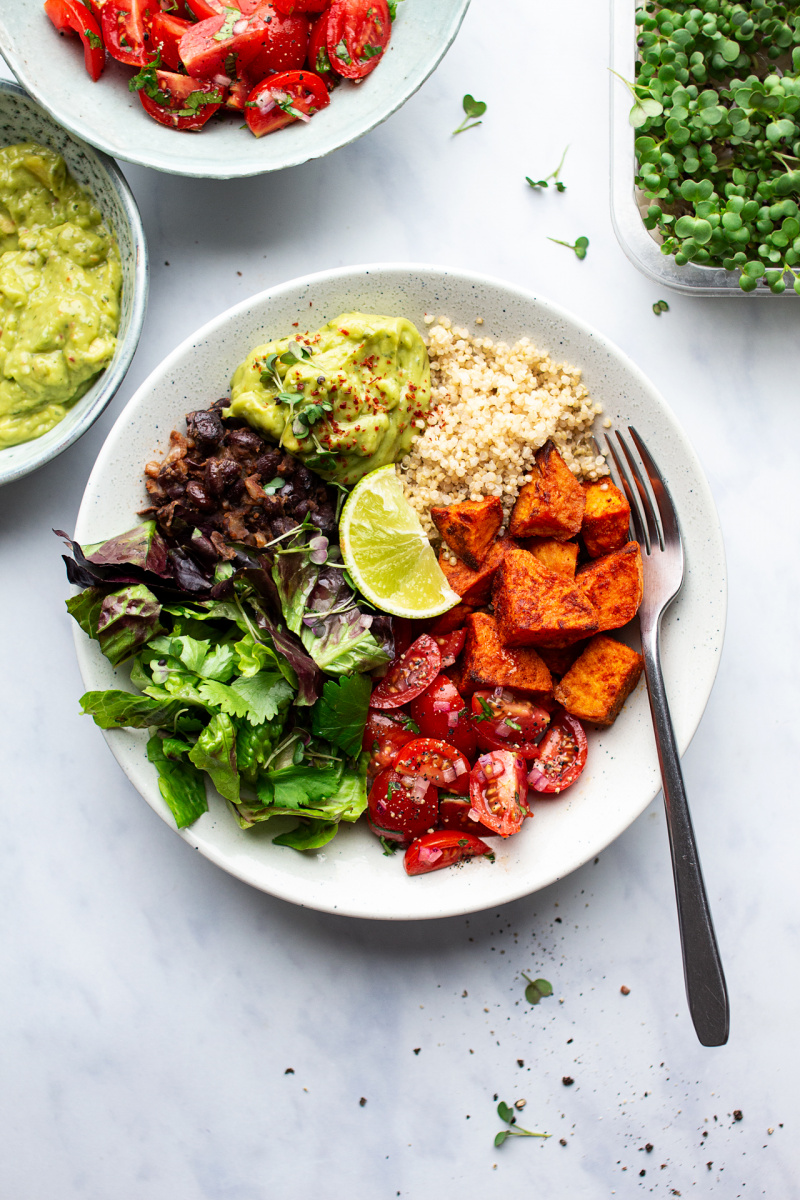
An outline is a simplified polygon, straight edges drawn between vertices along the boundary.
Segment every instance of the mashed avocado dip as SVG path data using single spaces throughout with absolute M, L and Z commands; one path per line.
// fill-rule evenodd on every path
M 430 370 L 426 347 L 417 328 L 407 319 L 354 313 L 342 314 L 315 333 L 277 340 L 255 348 L 235 372 L 232 383 L 232 403 L 224 415 L 245 419 L 251 426 L 298 457 L 326 479 L 350 486 L 371 470 L 395 462 L 408 452 L 412 439 L 431 403 Z
M 119 318 L 121 275 L 118 245 L 101 224 L 101 213 L 68 173 L 63 158 L 38 144 L 26 143 L 0 149 L 0 449 L 39 437 L 58 423 L 114 355 Z

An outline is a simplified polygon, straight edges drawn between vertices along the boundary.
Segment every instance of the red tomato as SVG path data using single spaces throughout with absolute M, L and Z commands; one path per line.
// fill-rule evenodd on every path
M 527 785 L 525 760 L 521 755 L 507 750 L 498 750 L 480 757 L 472 770 L 470 778 L 470 797 L 473 809 L 477 814 L 481 822 L 502 836 L 507 837 L 519 831 L 525 818 L 531 815 L 527 805 Z
M 85 68 L 94 82 L 98 80 L 104 68 L 106 55 L 100 25 L 86 6 L 78 0 L 45 0 L 44 8 L 48 17 L 59 32 L 74 32 L 79 36 L 83 44 Z
M 185 0 L 159 0 L 161 11 L 181 19 L 193 21 L 197 19 Z M 98 6 L 102 5 L 103 0 L 98 0 Z
M 143 67 L 150 58 L 150 24 L 153 16 L 158 10 L 157 0 L 105 0 L 101 10 L 101 19 L 103 38 L 108 54 L 124 64 Z
M 179 51 L 179 45 L 182 37 L 186 31 L 192 27 L 192 22 L 176 17 L 170 13 L 156 12 L 153 17 L 150 29 L 150 45 L 152 50 L 160 53 L 160 62 L 171 71 L 180 72 L 183 66 Z
M 469 789 L 470 767 L 466 757 L 451 745 L 444 741 L 427 738 L 416 738 L 405 746 L 394 764 L 394 768 L 401 777 L 410 778 L 422 777 L 432 784 L 457 794 L 468 795 Z
M 270 75 L 305 68 L 311 26 L 309 19 L 302 15 L 287 16 L 280 14 L 270 5 L 261 4 L 257 11 L 262 17 L 267 9 L 271 14 L 266 32 L 256 55 L 246 63 L 248 73 L 257 82 Z
M 301 67 L 305 60 L 308 40 L 309 22 L 305 17 L 287 17 L 277 13 L 271 3 L 264 2 L 238 17 L 236 8 L 228 4 L 221 15 L 213 15 L 193 26 L 182 38 L 180 50 L 182 60 L 188 72 L 197 78 L 212 78 L 224 74 L 229 78 L 246 73 L 257 82 L 266 74 Z M 242 9 L 251 7 L 240 0 Z
M 397 772 L 390 768 L 378 775 L 370 790 L 368 801 L 368 823 L 373 832 L 388 839 L 406 845 L 415 837 L 434 828 L 438 819 L 438 795 L 436 789 L 421 780 L 413 787 L 405 786 Z
M 225 103 L 226 107 L 233 110 L 244 112 L 248 98 L 254 87 L 253 83 L 247 77 L 233 80 L 229 88 Z
M 327 35 L 327 50 L 332 67 L 339 74 L 347 78 L 359 80 L 365 77 L 378 65 L 391 36 L 391 22 L 386 0 L 333 0 L 329 12 Z
M 139 97 L 144 108 L 156 121 L 171 128 L 190 131 L 200 129 L 225 100 L 225 91 L 209 81 L 175 73 L 157 70 L 155 74 L 156 87 L 148 83 L 139 90 Z M 212 98 L 207 102 L 202 100 L 203 95 Z
M 245 107 L 245 119 L 251 131 L 259 138 L 299 119 L 306 121 L 315 113 L 329 104 L 329 96 L 324 84 L 312 71 L 293 71 L 271 76 L 258 84 L 250 94 Z
M 328 12 L 324 11 L 312 25 L 309 41 L 307 55 L 307 63 L 309 68 L 317 72 L 330 90 L 336 82 L 336 75 L 332 70 L 327 50 L 327 38 Z M 397 645 L 397 627 L 400 622 L 404 622 L 410 629 L 412 623 L 404 618 L 394 618 L 395 637 Z
M 458 796 L 440 795 L 439 802 L 439 826 L 443 829 L 453 830 L 485 836 L 492 836 L 494 831 L 483 824 L 475 817 L 469 815 L 473 811 L 470 800 Z
M 367 775 L 369 779 L 375 778 L 381 771 L 393 765 L 405 745 L 417 738 L 419 733 L 407 728 L 402 719 L 404 714 L 389 715 L 376 711 L 369 711 L 361 748 L 371 754 Z
M 477 751 L 477 743 L 474 728 L 469 718 L 466 703 L 451 680 L 444 675 L 438 675 L 425 692 L 409 704 L 409 711 L 412 719 L 417 725 L 422 736 L 444 740 L 458 749 L 469 759 L 473 759 Z
M 417 838 L 408 848 L 404 857 L 404 867 L 407 875 L 419 875 L 454 865 L 460 861 L 477 856 L 485 856 L 494 862 L 494 854 L 486 844 L 477 837 L 468 833 L 437 831 Z
M 398 658 L 391 663 L 385 677 L 378 683 L 370 698 L 370 707 L 384 709 L 400 707 L 423 693 L 441 671 L 441 655 L 438 645 L 428 635 L 423 634 Z
M 559 793 L 574 783 L 584 769 L 588 750 L 586 734 L 579 720 L 563 711 L 556 717 L 539 746 L 539 756 L 531 766 L 528 782 L 535 791 L 542 793 Z
M 463 648 L 466 637 L 466 630 L 462 629 L 443 635 L 432 635 L 440 648 L 443 668 L 452 666 Z
M 400 657 L 409 648 L 425 629 L 417 628 L 418 623 L 407 618 L 399 617 L 392 617 L 392 628 L 395 650 L 395 658 Z
M 199 21 L 203 21 L 211 17 L 224 13 L 224 6 L 221 0 L 186 0 L 186 4 L 192 15 Z M 234 7 L 233 0 L 228 0 Z
M 528 700 L 517 696 L 508 689 L 497 688 L 493 691 L 476 691 L 472 698 L 472 722 L 476 732 L 478 746 L 485 750 L 511 749 L 519 752 L 527 759 L 539 758 L 539 748 L 535 742 L 549 725 L 551 715 Z
M 312 13 L 316 14 L 321 12 L 328 7 L 330 0 L 273 0 L 275 8 L 281 13 L 286 15 L 290 15 L 301 12 Z
M 461 603 L 457 605 L 432 621 L 427 631 L 434 637 L 442 636 L 463 628 L 467 617 L 476 610 L 472 606 Z

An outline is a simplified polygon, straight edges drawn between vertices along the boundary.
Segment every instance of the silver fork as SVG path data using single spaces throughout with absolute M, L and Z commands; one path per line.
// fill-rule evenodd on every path
M 631 508 L 633 532 L 642 549 L 644 582 L 643 598 L 639 613 L 644 669 L 661 773 L 673 869 L 688 1005 L 697 1034 L 703 1046 L 725 1045 L 729 1031 L 729 1006 L 727 990 L 699 860 L 660 663 L 660 627 L 663 614 L 681 589 L 684 573 L 684 558 L 680 529 L 674 504 L 660 471 L 634 427 L 627 427 L 652 490 L 653 504 L 637 460 L 622 435 L 615 430 L 623 460 L 609 437 L 605 440 Z

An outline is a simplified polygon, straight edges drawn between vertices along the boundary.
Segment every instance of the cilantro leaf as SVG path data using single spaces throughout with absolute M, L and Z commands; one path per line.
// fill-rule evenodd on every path
M 324 685 L 322 695 L 314 707 L 312 714 L 312 727 L 314 733 L 344 750 L 351 757 L 356 757 L 360 751 L 368 713 L 369 700 L 371 693 L 371 681 L 367 676 L 356 674 L 341 677 L 339 681 L 327 680 Z
M 89 44 L 93 48 L 101 48 L 103 45 L 102 39 L 95 33 L 86 27 L 83 32 Z
M 238 21 L 242 19 L 242 13 L 240 9 L 235 7 L 231 7 L 226 5 L 224 11 L 225 14 L 223 23 L 220 28 L 213 36 L 213 40 L 217 42 L 222 42 L 230 39 L 233 35 L 233 27 Z

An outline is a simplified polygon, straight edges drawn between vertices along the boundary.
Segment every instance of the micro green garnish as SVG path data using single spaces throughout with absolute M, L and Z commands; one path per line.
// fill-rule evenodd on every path
M 622 81 L 629 90 L 634 99 L 634 103 L 629 115 L 629 122 L 635 128 L 641 127 L 649 118 L 656 117 L 663 113 L 663 104 L 658 100 L 647 95 L 647 89 L 632 83 L 616 72 L 610 69 L 612 74 Z
M 303 112 L 295 107 L 292 101 L 292 98 L 282 93 L 271 92 L 271 95 L 277 105 L 281 110 L 298 119 L 303 120 L 308 114 Z
M 347 46 L 344 36 L 335 47 L 334 52 L 337 58 L 347 65 L 351 65 L 352 61 Z
M 359 59 L 363 62 L 370 61 L 371 59 L 380 55 L 383 53 L 383 47 L 366 44 L 363 49 Z
M 101 48 L 103 45 L 102 38 L 88 28 L 83 31 L 84 35 L 92 48 Z
M 669 306 L 667 302 L 663 300 L 659 300 L 652 304 L 652 309 L 655 315 L 660 316 L 662 312 L 669 312 Z
M 488 720 L 492 720 L 496 718 L 496 713 L 489 704 L 483 697 L 478 697 L 478 702 L 480 706 L 481 710 L 480 714 L 473 714 L 472 719 L 477 722 L 482 722 Z
M 522 729 L 521 725 L 508 717 L 504 717 L 504 724 L 520 734 L 522 733 Z
M 299 438 L 308 436 L 311 428 L 324 414 L 332 411 L 333 405 L 328 401 L 322 401 L 309 405 L 298 413 L 293 423 L 293 433 Z
M 510 1127 L 497 1133 L 494 1140 L 494 1146 L 499 1147 L 510 1136 L 549 1138 L 551 1134 L 535 1131 L 530 1131 L 517 1126 L 514 1111 L 502 1100 L 497 1107 L 498 1116 Z
M 263 490 L 269 495 L 273 495 L 281 489 L 287 481 L 282 477 L 277 476 L 267 483 L 263 484 Z
M 380 839 L 383 849 L 383 856 L 392 856 L 399 848 L 399 843 L 395 841 L 392 841 L 380 835 Z
M 220 104 L 223 98 L 220 92 L 216 90 L 210 91 L 196 90 L 190 93 L 186 98 L 184 107 L 176 111 L 176 115 L 180 117 L 189 117 L 196 116 L 200 108 L 209 104 Z
M 218 31 L 213 35 L 213 40 L 220 42 L 228 40 L 233 36 L 233 27 L 238 21 L 242 19 L 242 13 L 240 9 L 226 5 L 224 9 L 224 20 L 222 25 Z
M 145 65 L 140 71 L 129 80 L 129 86 L 130 92 L 144 90 L 146 95 L 157 103 L 164 105 L 168 105 L 170 101 L 170 96 L 158 87 L 157 72 L 161 67 L 160 51 L 156 53 L 156 57 Z
M 536 181 L 526 176 L 526 181 L 533 189 L 544 188 L 548 188 L 549 184 L 548 181 L 552 179 L 555 187 L 558 192 L 563 193 L 566 189 L 566 185 L 558 178 L 565 159 L 569 146 L 566 146 L 556 169 L 544 178 Z
M 574 251 L 578 259 L 585 259 L 590 240 L 586 237 L 579 237 L 573 245 L 569 243 L 558 239 L 547 237 L 550 241 Z
M 470 94 L 466 94 L 463 98 L 462 104 L 465 116 L 460 125 L 453 131 L 453 135 L 458 134 L 469 129 L 475 128 L 483 122 L 479 118 L 486 112 L 487 104 L 482 101 L 477 101 Z M 468 124 L 471 120 L 474 124 Z
M 390 18 L 392 22 L 396 19 L 397 13 L 397 5 L 401 0 L 387 0 Z
M 541 978 L 533 980 L 524 972 L 522 972 L 523 977 L 528 981 L 528 985 L 525 990 L 525 998 L 533 1005 L 538 1004 L 542 998 L 552 996 L 553 992 L 553 986 L 546 980 Z
M 420 731 L 418 726 L 408 714 L 399 714 L 399 723 L 408 731 L 418 736 Z
M 291 342 L 284 353 L 273 352 L 266 357 L 260 376 L 260 381 L 263 386 L 276 388 L 277 394 L 275 398 L 278 402 L 287 404 L 290 409 L 290 415 L 284 427 L 278 445 L 282 446 L 286 430 L 291 423 L 296 436 L 308 436 L 308 427 L 318 419 L 322 412 L 316 414 L 309 422 L 304 420 L 304 414 L 312 409 L 326 411 L 330 411 L 331 406 L 326 401 L 316 405 L 312 404 L 300 414 L 296 412 L 297 406 L 306 398 L 301 391 L 285 391 L 284 383 L 277 366 L 278 361 L 288 368 L 301 361 L 313 361 L 310 350 L 305 346 L 297 342 Z M 303 419 L 304 433 L 299 433 L 293 428 L 297 421 Z M 318 451 L 323 451 L 314 438 Z M 325 377 L 321 375 L 320 382 Z

